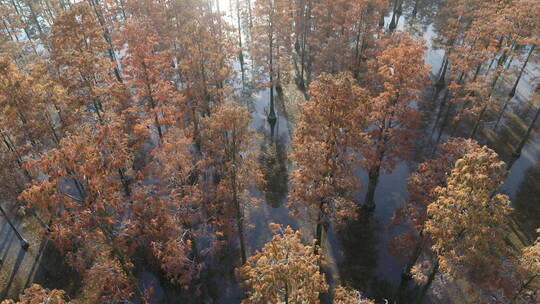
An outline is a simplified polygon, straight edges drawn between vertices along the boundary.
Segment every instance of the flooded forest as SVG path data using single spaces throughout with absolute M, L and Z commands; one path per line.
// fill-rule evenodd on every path
M 0 304 L 169 304 L 540 304 L 540 0 L 0 0 Z

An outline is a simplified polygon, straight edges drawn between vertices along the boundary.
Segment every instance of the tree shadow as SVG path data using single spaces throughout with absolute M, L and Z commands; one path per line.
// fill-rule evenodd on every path
M 2 292 L 1 296 L 0 298 L 6 299 L 4 298 L 6 298 L 16 275 L 19 269 L 26 254 L 26 250 L 22 248 L 20 248 L 15 262 L 9 279 L 7 284 Z
M 39 284 L 48 289 L 63 289 L 68 295 L 73 296 L 80 287 L 82 279 L 76 271 L 65 262 L 64 257 L 49 240 L 45 236 L 42 240 L 27 280 L 25 286 L 30 286 L 32 282 Z
M 526 170 L 523 180 L 517 191 L 516 196 L 513 202 L 514 210 L 513 216 L 515 224 L 519 226 L 519 229 L 527 238 L 526 242 L 530 243 L 536 238 L 536 234 L 535 230 L 540 227 L 540 164 L 537 163 Z
M 266 137 L 261 144 L 261 151 L 259 159 L 264 179 L 264 183 L 261 187 L 264 193 L 265 198 L 265 202 L 274 208 L 280 207 L 287 198 L 288 188 L 288 181 L 287 156 L 285 147 L 280 139 L 273 140 Z
M 369 291 L 372 282 L 375 280 L 375 272 L 378 260 L 378 256 L 376 248 L 377 240 L 375 233 L 375 227 L 373 221 L 367 215 L 361 214 L 358 220 L 349 223 L 347 227 L 338 232 L 338 238 L 340 239 L 343 251 L 342 259 L 339 263 L 339 275 L 343 284 L 360 291 Z
M 7 234 L 7 237 L 4 238 L 4 240 L 0 246 L 0 252 L 4 251 L 3 252 L 1 259 L 2 263 L 0 266 L 0 270 L 2 268 L 5 263 L 5 261 L 12 245 L 15 238 L 15 234 L 12 232 L 7 231 L 9 232 L 5 232 L 2 234 Z M 5 223 L 4 227 L 9 224 Z

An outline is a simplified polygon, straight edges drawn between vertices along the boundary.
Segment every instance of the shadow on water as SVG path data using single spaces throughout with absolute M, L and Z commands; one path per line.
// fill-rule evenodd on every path
M 536 235 L 535 231 L 540 225 L 540 218 L 531 215 L 540 215 L 540 163 L 537 163 L 533 166 L 529 167 L 526 171 L 522 182 L 518 188 L 515 199 L 513 200 L 515 224 L 519 225 L 519 229 L 527 238 L 526 242 L 531 243 L 534 239 Z
M 36 254 L 34 263 L 32 266 L 32 272 L 35 271 L 32 277 L 29 276 L 26 282 L 26 286 L 28 287 L 33 283 L 39 284 L 48 289 L 63 289 L 69 295 L 74 295 L 81 286 L 81 279 L 75 270 L 65 263 L 65 260 L 63 256 L 50 241 L 45 238 L 43 238 L 37 253 Z
M 266 136 L 261 144 L 260 151 L 261 151 L 259 160 L 263 174 L 264 182 L 262 187 L 266 203 L 274 208 L 280 207 L 287 200 L 288 184 L 287 158 L 286 147 L 280 138 L 274 140 Z
M 376 247 L 377 239 L 373 220 L 366 216 L 362 216 L 357 220 L 348 224 L 347 229 L 342 229 L 338 234 L 339 240 L 341 241 L 343 249 L 343 259 L 339 264 L 339 274 L 342 282 L 351 287 L 358 290 L 367 290 L 371 283 L 375 278 L 375 272 L 377 265 L 377 256 Z
M 26 250 L 22 248 L 20 248 L 15 262 L 9 279 L 8 282 L 4 288 L 0 297 L 0 298 L 4 299 L 7 298 L 8 291 L 10 290 L 11 284 L 12 284 L 26 254 Z

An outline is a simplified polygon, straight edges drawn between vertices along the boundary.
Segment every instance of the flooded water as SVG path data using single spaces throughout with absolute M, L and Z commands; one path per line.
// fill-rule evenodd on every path
M 392 298 L 399 283 L 404 262 L 390 255 L 388 250 L 389 242 L 398 231 L 393 231 L 387 229 L 394 211 L 407 197 L 406 180 L 417 164 L 403 161 L 389 174 L 381 174 L 375 196 L 377 207 L 373 216 L 369 218 L 361 216 L 357 222 L 352 223 L 342 231 L 329 230 L 324 245 L 327 262 L 323 268 L 330 283 L 341 282 L 360 290 L 379 301 Z M 247 232 L 250 254 L 261 247 L 272 237 L 267 225 L 271 222 L 280 223 L 302 230 L 307 240 L 314 235 L 315 223 L 309 219 L 294 219 L 288 216 L 287 201 L 287 175 L 294 168 L 286 156 L 290 150 L 291 131 L 286 117 L 284 103 L 278 97 L 276 105 L 278 119 L 272 139 L 272 132 L 267 121 L 269 98 L 269 89 L 254 93 L 246 102 L 253 114 L 253 122 L 251 127 L 263 136 L 260 143 L 261 163 L 267 183 L 263 190 L 253 190 L 254 196 L 262 199 L 263 203 L 245 211 L 249 227 Z M 531 235 L 530 227 L 540 226 L 539 220 L 538 199 L 540 192 L 540 167 L 536 165 L 540 154 L 540 135 L 536 134 L 524 149 L 522 155 L 513 164 L 506 183 L 501 187 L 501 192 L 508 193 L 514 202 L 517 217 L 525 224 L 517 228 L 527 230 L 526 235 Z M 444 56 L 444 50 L 434 49 L 432 39 L 437 36 L 433 26 L 440 1 L 426 1 L 418 0 L 418 13 L 413 17 L 412 13 L 414 1 L 405 1 L 403 9 L 404 13 L 398 19 L 397 30 L 409 30 L 426 41 L 427 49 L 425 60 L 431 67 L 434 78 L 440 71 Z M 529 102 L 534 86 L 533 81 L 538 75 L 538 63 L 533 61 L 528 66 L 520 83 L 514 100 L 516 104 Z M 514 80 L 501 81 L 501 92 L 507 86 L 511 87 Z M 522 64 L 521 60 L 514 59 L 510 69 L 518 69 Z M 358 171 L 363 184 L 367 186 L 367 173 Z M 497 149 L 497 143 L 485 140 L 506 159 L 504 153 Z M 385 19 L 386 27 L 391 22 L 392 16 L 391 11 Z M 362 202 L 364 193 L 360 192 L 356 202 Z M 426 303 L 446 301 L 437 299 L 430 300 L 428 296 Z

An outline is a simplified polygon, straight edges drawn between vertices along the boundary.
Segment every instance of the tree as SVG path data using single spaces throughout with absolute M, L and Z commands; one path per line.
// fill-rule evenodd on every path
M 163 144 L 152 152 L 153 161 L 148 164 L 143 172 L 143 176 L 136 186 L 133 195 L 133 202 L 130 207 L 131 217 L 124 230 L 124 234 L 130 237 L 125 240 L 131 244 L 130 248 L 137 248 L 146 252 L 151 265 L 158 264 L 169 280 L 174 284 L 182 286 L 189 286 L 196 275 L 199 268 L 199 264 L 196 240 L 200 233 L 202 217 L 201 199 L 202 195 L 196 175 L 199 167 L 190 150 L 191 142 L 180 128 L 174 126 L 163 136 Z
M 89 6 L 85 1 L 72 5 L 70 9 L 57 18 L 52 30 L 51 40 L 52 48 L 51 56 L 56 67 L 60 74 L 60 80 L 63 86 L 68 90 L 70 103 L 76 105 L 76 110 L 79 115 L 90 107 L 98 120 L 102 120 L 105 111 L 114 110 L 125 106 L 125 88 L 114 76 L 115 64 L 105 56 L 109 46 L 103 37 L 102 29 L 97 22 Z
M 255 148 L 253 142 L 255 132 L 249 129 L 250 119 L 246 108 L 239 105 L 235 102 L 223 102 L 210 117 L 203 119 L 203 147 L 206 165 L 212 169 L 215 194 L 215 201 L 220 203 L 219 210 L 220 217 L 224 222 L 234 219 L 239 239 L 242 264 L 246 262 L 246 247 L 244 237 L 244 221 L 243 210 L 251 200 L 248 190 L 249 186 L 260 179 L 260 174 L 256 159 Z
M 504 241 L 506 217 L 511 213 L 510 201 L 506 195 L 494 193 L 503 181 L 506 175 L 506 164 L 498 159 L 497 153 L 486 147 L 482 147 L 458 160 L 451 174 L 448 178 L 446 187 L 439 187 L 435 189 L 437 200 L 428 206 L 428 219 L 425 225 L 426 232 L 430 234 L 433 243 L 432 248 L 437 256 L 437 262 L 435 268 L 439 267 L 443 272 L 453 278 L 468 278 L 475 282 L 485 281 L 500 270 L 501 259 L 507 256 L 507 247 Z
M 132 264 L 124 253 L 126 249 L 122 248 L 123 242 L 119 241 L 116 228 L 123 223 L 125 214 L 124 206 L 130 191 L 127 181 L 126 169 L 132 157 L 127 145 L 127 137 L 122 132 L 123 122 L 108 115 L 106 124 L 100 124 L 96 127 L 91 124 L 80 126 L 81 135 L 72 135 L 63 139 L 58 148 L 49 150 L 36 160 L 30 159 L 26 161 L 25 166 L 30 172 L 45 174 L 46 179 L 34 180 L 19 198 L 25 201 L 30 208 L 34 208 L 51 218 L 49 237 L 61 253 L 65 255 L 66 261 L 83 276 L 86 286 L 93 288 L 92 293 L 96 301 L 117 301 L 130 299 L 134 291 L 142 298 L 131 273 Z
M 289 193 L 289 207 L 294 215 L 298 215 L 301 208 L 312 208 L 317 212 L 316 245 L 321 246 L 323 227 L 328 227 L 330 219 L 335 219 L 338 224 L 344 224 L 347 219 L 355 219 L 357 207 L 353 201 L 352 192 L 358 189 L 360 184 L 352 169 L 357 160 L 355 152 L 359 150 L 360 146 L 367 143 L 367 137 L 364 131 L 369 124 L 368 92 L 359 87 L 350 73 L 343 73 L 336 76 L 325 74 L 318 77 L 310 86 L 309 92 L 310 100 L 301 105 L 301 111 L 292 144 L 293 150 L 291 158 L 298 168 L 290 174 L 291 189 Z
M 275 234 L 272 239 L 259 251 L 248 259 L 246 263 L 239 270 L 245 284 L 250 290 L 242 303 L 288 303 L 292 304 L 311 303 L 320 303 L 319 297 L 321 292 L 325 292 L 328 288 L 323 274 L 320 273 L 320 267 L 321 257 L 315 253 L 312 246 L 303 245 L 301 241 L 301 233 L 289 227 L 283 229 L 279 224 L 269 224 Z
M 374 44 L 374 36 L 378 29 L 379 16 L 387 9 L 389 0 L 379 1 L 367 0 L 355 1 L 341 0 L 337 1 L 322 0 L 313 2 L 310 12 L 313 19 L 311 33 L 309 40 L 309 55 L 313 61 L 312 71 L 316 75 L 323 73 L 336 73 L 346 71 L 351 71 L 357 75 L 360 70 L 360 64 L 366 60 L 366 52 L 369 46 Z
M 187 118 L 191 126 L 191 131 L 196 147 L 200 149 L 201 145 L 201 120 L 211 114 L 215 108 L 229 96 L 232 90 L 227 84 L 233 74 L 232 65 L 237 52 L 232 34 L 234 30 L 228 26 L 219 13 L 212 12 L 207 1 L 197 0 L 172 0 L 170 4 L 167 32 L 172 46 L 177 74 L 177 89 L 185 96 L 188 109 Z
M 375 206 L 375 193 L 381 169 L 390 173 L 394 168 L 398 160 L 407 159 L 410 155 L 412 146 L 417 135 L 417 128 L 420 122 L 420 114 L 413 104 L 418 100 L 422 89 L 426 83 L 427 68 L 424 63 L 425 46 L 423 42 L 415 40 L 406 33 L 396 33 L 383 40 L 378 54 L 369 62 L 369 79 L 367 79 L 372 98 L 371 105 L 371 110 L 368 115 L 373 121 L 373 126 L 369 132 L 372 142 L 364 147 L 363 154 L 366 160 L 364 166 L 368 170 L 369 182 L 364 205 L 369 210 L 373 210 Z
M 431 257 L 433 253 L 430 251 L 431 241 L 430 235 L 425 232 L 425 225 L 428 218 L 427 212 L 430 205 L 437 199 L 436 188 L 447 186 L 446 180 L 454 167 L 456 161 L 469 153 L 479 150 L 481 148 L 476 141 L 459 138 L 452 138 L 442 144 L 439 150 L 440 154 L 435 158 L 426 160 L 420 164 L 407 180 L 407 190 L 409 197 L 400 208 L 396 209 L 395 213 L 392 219 L 392 225 L 403 225 L 410 226 L 411 229 L 401 233 L 392 240 L 390 252 L 399 257 L 407 257 L 408 261 L 402 274 L 409 278 L 412 267 L 416 264 L 419 257 L 424 253 Z M 400 289 L 404 288 L 405 280 L 401 281 Z
M 293 23 L 292 16 L 292 7 L 288 1 L 282 0 L 257 0 L 255 3 L 252 33 L 252 40 L 250 53 L 256 67 L 260 68 L 260 81 L 264 87 L 270 87 L 270 96 L 269 121 L 275 123 L 274 96 L 274 88 L 280 88 L 292 68 L 291 64 L 292 44 L 292 27 Z
M 165 119 L 174 120 L 183 120 L 183 98 L 175 88 L 172 79 L 174 69 L 171 65 L 173 58 L 171 53 L 168 49 L 164 49 L 164 45 L 156 24 L 165 23 L 164 19 L 157 5 L 150 1 L 129 3 L 129 8 L 132 13 L 131 18 L 126 21 L 125 27 L 121 30 L 117 43 L 120 49 L 124 49 L 126 54 L 122 59 L 123 71 L 126 75 L 127 85 L 132 88 L 134 100 L 141 106 L 134 106 L 130 111 L 139 116 L 139 124 L 136 128 L 143 130 L 147 127 L 154 126 L 161 142 L 163 135 L 162 126 L 171 123 Z M 149 109 L 143 109 L 141 104 L 147 104 Z
M 51 290 L 44 289 L 44 288 L 37 284 L 33 284 L 32 286 L 24 290 L 23 294 L 21 295 L 20 300 L 16 302 L 12 300 L 5 300 L 0 303 L 5 304 L 35 304 L 39 303 L 50 304 L 67 304 L 71 302 L 65 300 L 65 293 L 63 290 L 59 290 L 55 289 Z
M 374 304 L 375 302 L 371 300 L 364 298 L 360 292 L 356 290 L 348 288 L 342 286 L 338 286 L 334 292 L 333 304 Z

